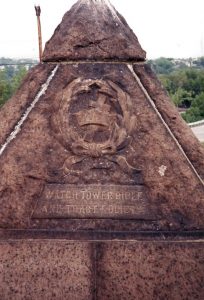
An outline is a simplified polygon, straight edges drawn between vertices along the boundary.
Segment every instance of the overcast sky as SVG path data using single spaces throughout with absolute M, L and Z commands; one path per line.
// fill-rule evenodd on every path
M 146 50 L 148 58 L 167 57 L 191 57 L 204 56 L 204 0 L 110 0 L 115 7 L 125 18 L 137 36 L 144 50 Z M 54 30 L 60 22 L 64 14 L 77 0 L 1 0 L 0 9 L 0 56 L 17 58 L 21 57 L 26 58 L 38 58 L 37 30 L 36 19 L 34 8 L 34 4 L 40 5 L 42 12 L 41 17 L 43 37 L 43 42 L 46 42 L 51 36 Z

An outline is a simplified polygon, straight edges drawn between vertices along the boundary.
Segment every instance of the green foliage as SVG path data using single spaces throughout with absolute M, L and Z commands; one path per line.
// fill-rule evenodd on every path
M 148 63 L 155 72 L 159 75 L 171 74 L 172 73 L 176 71 L 179 71 L 187 69 L 204 70 L 204 57 L 202 57 L 195 59 L 190 58 L 186 59 L 180 59 L 166 58 L 162 57 L 154 60 L 149 60 Z
M 169 72 L 164 72 L 158 75 L 163 85 L 166 89 L 169 95 L 176 106 L 182 108 L 187 109 L 186 113 L 183 113 L 182 116 L 187 122 L 193 122 L 198 121 L 204 118 L 204 56 L 195 62 L 187 63 L 186 64 L 185 68 L 174 69 L 172 72 L 168 73 Z M 196 69 L 195 65 L 200 67 Z
M 175 105 L 178 107 L 187 109 L 187 111 L 181 115 L 188 122 L 192 122 L 204 119 L 204 56 L 193 60 L 192 58 L 186 59 L 181 59 L 163 58 L 163 57 L 155 60 L 151 60 L 148 62 L 152 68 L 158 75 L 163 85 L 166 89 Z M 27 72 L 32 66 L 32 64 L 38 63 L 34 60 L 28 60 L 26 59 L 16 60 L 4 58 L 0 58 L 0 106 L 2 106 L 13 94 L 18 88 Z
M 31 60 L 15 60 L 3 58 L 0 58 L 0 67 L 1 65 L 0 74 L 0 106 L 2 106 L 16 91 L 20 85 L 23 79 L 32 65 L 29 65 L 35 62 L 36 61 Z
M 195 97 L 195 99 L 192 103 L 192 105 L 190 109 L 186 111 L 187 112 L 183 114 L 184 121 L 185 119 L 188 123 L 198 121 L 204 119 L 204 92 L 201 93 Z
M 21 66 L 19 67 L 18 68 L 16 74 L 13 76 L 11 81 L 12 93 L 13 93 L 17 90 L 21 83 L 27 73 L 27 69 L 25 67 Z
M 193 100 L 191 91 L 188 91 L 181 87 L 177 87 L 179 88 L 172 94 L 170 94 L 170 96 L 174 103 L 177 107 L 181 107 L 183 106 L 188 107 L 192 104 L 191 103 Z
M 200 93 L 204 92 L 204 70 L 198 70 L 190 68 L 187 69 L 175 71 L 168 75 L 160 75 L 159 77 L 162 83 L 167 90 L 172 99 L 176 106 L 182 107 L 185 108 L 189 108 L 195 99 Z
M 194 61 L 194 64 L 199 68 L 204 68 L 204 56 L 201 57 Z
M 27 72 L 27 70 L 25 67 L 21 66 L 14 69 L 12 70 L 13 74 L 11 77 L 11 69 L 4 68 L 3 70 L 0 70 L 0 106 L 4 104 L 15 92 L 18 88 L 20 84 L 25 76 Z
M 149 63 L 154 71 L 159 74 L 168 74 L 173 71 L 174 64 L 173 63 L 171 58 L 166 58 L 162 57 L 160 58 L 159 58 L 155 60 L 150 60 Z
M 0 106 L 4 104 L 6 101 L 6 100 L 10 98 L 12 94 L 12 91 L 10 83 L 7 78 L 6 70 L 0 70 Z

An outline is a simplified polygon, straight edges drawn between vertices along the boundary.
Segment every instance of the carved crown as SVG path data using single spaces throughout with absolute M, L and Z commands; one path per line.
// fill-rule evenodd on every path
M 77 118 L 77 120 L 80 126 L 91 125 L 91 124 L 94 125 L 106 126 L 107 127 L 109 125 L 111 117 L 110 113 L 106 113 L 101 111 L 94 108 L 93 109 L 85 110 L 79 112 L 75 114 Z

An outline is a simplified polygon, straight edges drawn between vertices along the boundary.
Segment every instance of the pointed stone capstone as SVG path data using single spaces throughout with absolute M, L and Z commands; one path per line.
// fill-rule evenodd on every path
M 43 61 L 61 61 L 84 60 L 98 60 L 102 61 L 106 60 L 125 61 L 144 61 L 146 54 L 140 45 L 137 38 L 124 19 L 115 9 L 108 0 L 79 0 L 64 16 L 60 25 L 56 29 L 50 40 L 46 43 L 45 50 L 43 54 Z
M 110 300 L 204 299 L 204 183 L 204 149 L 181 117 L 149 66 L 144 62 L 145 54 L 132 31 L 124 20 L 107 1 L 78 1 L 66 15 L 44 51 L 44 62 L 31 70 L 17 92 L 0 110 L 0 299 L 61 300 Z

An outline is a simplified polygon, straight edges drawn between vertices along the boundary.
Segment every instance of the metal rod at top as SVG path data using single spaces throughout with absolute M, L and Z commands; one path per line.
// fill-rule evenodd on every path
M 36 16 L 39 17 L 40 17 L 41 11 L 41 10 L 40 6 L 35 6 Z
M 40 6 L 35 6 L 36 15 L 37 17 L 38 30 L 38 34 L 39 50 L 39 59 L 41 63 L 42 60 L 42 36 L 41 27 L 41 23 L 40 18 L 41 10 Z

